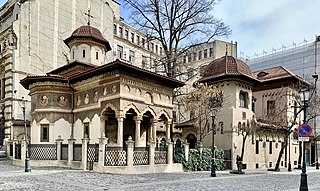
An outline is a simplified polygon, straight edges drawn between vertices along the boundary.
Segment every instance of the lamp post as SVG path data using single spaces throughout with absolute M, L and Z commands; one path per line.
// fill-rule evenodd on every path
M 305 153 L 305 141 L 303 141 L 303 159 L 302 170 L 300 182 L 300 191 L 308 191 L 307 176 L 306 170 Z M 306 112 L 308 105 L 309 92 L 307 88 L 304 88 L 300 91 L 303 104 L 303 116 L 304 114 L 303 123 L 305 124 L 307 122 L 306 119 Z
M 313 129 L 314 127 L 315 146 L 315 159 L 316 169 L 319 170 L 318 156 L 317 141 L 318 143 L 317 138 L 317 132 L 316 134 L 317 126 L 317 115 L 314 119 L 314 125 Z M 315 91 L 314 89 L 315 93 L 314 91 L 315 95 L 314 94 L 315 98 L 316 100 L 317 98 L 317 84 L 318 76 L 317 74 L 313 74 L 312 76 L 315 80 Z
M 212 118 L 212 152 L 211 167 L 211 177 L 216 177 L 216 168 L 215 157 L 215 153 L 214 140 L 215 128 L 214 124 L 216 112 L 215 110 L 212 110 L 211 116 Z
M 26 116 L 26 100 L 22 97 L 21 103 L 21 107 L 23 112 L 24 122 L 24 130 L 25 138 L 24 136 L 26 149 L 25 166 L 25 172 L 31 172 L 30 162 L 29 151 L 29 147 L 27 139 L 27 133 Z
M 292 132 L 290 129 L 289 139 L 288 143 L 289 141 L 289 157 L 288 168 L 288 172 L 291 172 L 292 171 L 291 164 L 291 156 L 290 158 L 291 152 L 290 153 L 291 148 L 290 150 L 291 144 L 290 142 L 291 138 L 291 132 Z

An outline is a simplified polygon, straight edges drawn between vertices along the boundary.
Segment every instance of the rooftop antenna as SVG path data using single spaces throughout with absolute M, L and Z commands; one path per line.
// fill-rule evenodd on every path
M 91 10 L 90 6 L 88 9 L 88 13 L 84 13 L 87 17 L 88 15 L 88 22 L 87 23 L 89 27 L 90 25 L 90 18 L 94 18 L 93 17 L 90 12 L 90 8 Z

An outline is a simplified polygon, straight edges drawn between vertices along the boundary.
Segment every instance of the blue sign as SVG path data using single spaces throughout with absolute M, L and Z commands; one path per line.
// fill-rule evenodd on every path
M 297 132 L 297 133 L 299 136 L 306 137 L 310 135 L 312 131 L 312 127 L 310 125 L 306 124 L 302 124 L 298 127 Z

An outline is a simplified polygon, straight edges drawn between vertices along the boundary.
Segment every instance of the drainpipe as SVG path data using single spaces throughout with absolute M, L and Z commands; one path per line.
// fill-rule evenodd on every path
M 71 106 L 71 108 L 72 121 L 71 126 L 71 133 L 70 138 L 73 138 L 74 136 L 74 93 L 75 91 L 73 87 L 71 86 L 70 81 L 68 78 L 68 84 L 69 86 L 72 90 Z

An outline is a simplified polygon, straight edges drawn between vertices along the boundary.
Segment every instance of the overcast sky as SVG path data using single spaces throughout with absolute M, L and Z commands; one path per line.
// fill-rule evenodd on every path
M 279 51 L 283 45 L 288 48 L 290 46 L 292 47 L 294 42 L 297 45 L 303 45 L 304 39 L 310 41 L 310 42 L 315 40 L 315 35 L 320 34 L 320 23 L 317 17 L 317 12 L 320 7 L 320 0 L 223 0 L 220 4 L 216 6 L 214 15 L 222 20 L 232 28 L 232 34 L 227 38 L 223 38 L 220 40 L 234 41 L 238 41 L 238 52 L 239 56 L 254 56 L 255 53 L 262 55 L 263 51 L 271 53 L 273 48 Z M 1 5 L 7 0 L 0 0 Z M 126 20 L 126 15 L 122 15 Z M 123 0 L 117 0 L 121 3 Z

